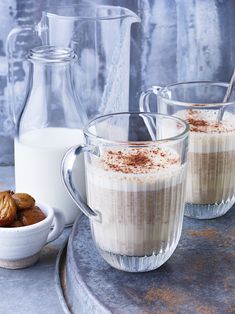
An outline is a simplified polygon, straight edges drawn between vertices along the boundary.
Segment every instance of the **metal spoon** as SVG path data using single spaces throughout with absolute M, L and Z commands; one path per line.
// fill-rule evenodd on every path
M 231 78 L 225 95 L 223 101 L 223 103 L 227 103 L 229 100 L 231 96 L 235 82 L 235 67 L 233 73 L 233 74 Z M 222 120 L 224 113 L 225 107 L 227 106 L 222 106 L 218 113 L 217 119 L 217 123 L 218 123 Z

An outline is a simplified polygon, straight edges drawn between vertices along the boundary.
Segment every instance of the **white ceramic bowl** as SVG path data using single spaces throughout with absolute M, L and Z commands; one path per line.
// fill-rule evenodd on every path
M 56 239 L 63 231 L 65 223 L 64 217 L 62 213 L 58 211 L 53 209 L 46 204 L 40 203 L 35 204 L 42 210 L 46 217 L 45 219 L 35 224 L 27 226 L 19 227 L 14 227 L 10 228 L 6 227 L 0 227 L 0 267 L 14 269 L 27 267 L 33 264 L 39 259 L 40 251 L 44 245 Z

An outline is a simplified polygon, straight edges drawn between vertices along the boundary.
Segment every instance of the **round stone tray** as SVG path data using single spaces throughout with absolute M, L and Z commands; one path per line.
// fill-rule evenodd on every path
M 68 244 L 65 266 L 62 270 L 64 280 L 62 280 L 63 284 L 62 293 L 66 298 L 66 309 L 75 314 L 111 313 L 120 314 L 164 314 L 179 313 L 196 314 L 224 314 L 235 313 L 235 231 L 235 213 L 234 208 L 223 217 L 212 220 L 201 221 L 185 218 L 182 235 L 179 245 L 171 258 L 161 267 L 154 271 L 146 273 L 127 273 L 113 269 L 100 257 L 92 240 L 88 219 L 83 216 L 75 223 Z
M 67 241 L 64 246 L 62 248 L 57 256 L 56 262 L 55 273 L 55 280 L 56 288 L 60 303 L 65 314 L 71 314 L 71 312 L 68 306 L 68 302 L 66 292 L 67 292 L 66 277 L 66 259 Z

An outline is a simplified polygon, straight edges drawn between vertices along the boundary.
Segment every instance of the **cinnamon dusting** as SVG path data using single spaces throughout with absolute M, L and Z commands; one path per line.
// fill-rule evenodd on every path
M 115 150 L 109 150 L 104 153 L 103 160 L 104 167 L 106 170 L 110 170 L 127 174 L 134 173 L 147 173 L 165 169 L 171 167 L 169 166 L 180 164 L 179 156 L 176 152 L 169 150 L 164 150 L 161 148 L 129 148 L 131 149 Z
M 185 120 L 189 123 L 190 131 L 193 132 L 214 133 L 221 133 L 230 132 L 235 130 L 235 128 L 232 124 L 227 121 L 220 121 L 219 123 L 216 121 L 217 113 L 215 112 L 214 120 L 205 119 L 207 118 L 202 110 L 197 110 L 189 109 L 188 111 L 187 109 Z
M 148 164 L 152 165 L 151 159 L 143 154 L 142 152 L 137 152 L 139 153 L 123 157 L 125 158 L 126 165 L 131 166 L 146 166 L 144 165 Z

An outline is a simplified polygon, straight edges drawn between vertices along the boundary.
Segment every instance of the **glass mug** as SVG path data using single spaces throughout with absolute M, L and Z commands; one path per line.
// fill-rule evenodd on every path
M 188 135 L 188 125 L 181 119 L 164 115 L 145 113 L 117 113 L 117 114 L 102 116 L 90 122 L 84 130 L 86 144 L 71 148 L 66 154 L 62 163 L 62 176 L 67 189 L 74 201 L 89 218 L 93 239 L 101 256 L 112 266 L 118 269 L 131 272 L 140 272 L 153 270 L 159 267 L 170 258 L 176 247 L 181 235 L 185 196 L 186 166 Z M 85 152 L 87 204 L 82 198 L 79 191 L 75 188 L 72 179 L 72 166 L 77 157 Z M 155 125 L 155 139 L 150 137 L 147 125 L 150 119 Z
M 229 84 L 220 82 L 196 82 L 190 82 L 180 83 L 164 87 L 155 86 L 142 93 L 140 100 L 140 107 L 141 111 L 151 111 L 150 107 L 149 96 L 153 94 L 157 95 L 157 112 L 167 114 L 179 117 L 189 122 L 190 128 L 188 161 L 187 184 L 185 215 L 191 217 L 201 219 L 206 219 L 215 218 L 224 215 L 233 205 L 235 201 L 235 93 L 233 92 L 228 102 L 224 103 L 222 102 Z M 152 132 L 151 122 L 148 126 L 150 132 Z

